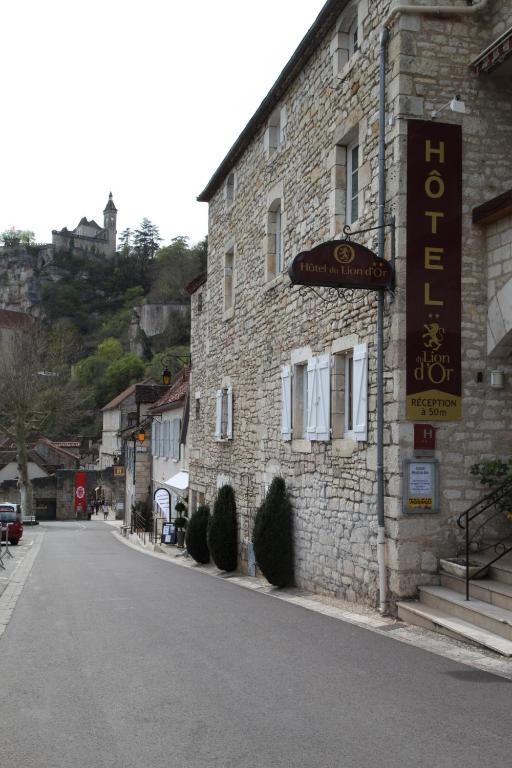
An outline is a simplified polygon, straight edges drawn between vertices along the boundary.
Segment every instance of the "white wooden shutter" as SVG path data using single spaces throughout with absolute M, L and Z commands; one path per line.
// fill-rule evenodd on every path
M 312 357 L 307 364 L 307 409 L 306 432 L 308 440 L 317 440 L 317 415 L 320 385 L 317 364 L 317 357 Z
M 354 436 L 357 441 L 367 441 L 368 383 L 368 351 L 367 344 L 362 344 L 354 347 L 353 354 L 353 428 Z
M 157 422 L 153 421 L 151 427 L 151 452 L 154 457 L 156 454 L 156 423 Z
M 181 443 L 180 439 L 181 439 L 182 424 L 181 419 L 177 418 L 176 421 L 176 459 L 178 460 L 180 459 Z
M 155 427 L 155 454 L 158 458 L 160 455 L 160 432 L 161 424 L 160 422 L 156 422 Z
M 217 390 L 216 395 L 216 410 L 215 431 L 214 435 L 217 440 L 221 440 L 221 433 L 222 411 L 222 390 Z
M 167 421 L 166 424 L 167 428 L 166 433 L 166 458 L 172 457 L 172 433 L 171 435 L 172 426 L 170 421 Z
M 291 418 L 292 413 L 291 394 L 291 366 L 287 365 L 282 367 L 281 372 L 281 391 L 282 395 L 281 402 L 281 435 L 283 440 L 287 441 L 291 440 L 292 435 Z
M 173 421 L 172 452 L 172 457 L 175 459 L 179 459 L 180 444 L 180 419 L 176 417 Z
M 233 397 L 232 386 L 228 386 L 227 391 L 227 433 L 226 435 L 228 439 L 232 439 L 233 435 Z
M 318 393 L 316 419 L 316 439 L 322 441 L 326 441 L 330 440 L 330 358 L 329 354 L 318 356 L 316 368 L 317 376 Z
M 307 437 L 311 440 L 330 440 L 330 358 L 329 354 L 311 358 L 308 362 L 307 369 Z

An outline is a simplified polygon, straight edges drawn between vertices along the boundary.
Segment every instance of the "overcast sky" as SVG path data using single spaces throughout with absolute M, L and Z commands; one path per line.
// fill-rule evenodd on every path
M 38 242 L 50 242 L 52 229 L 74 228 L 83 215 L 103 225 L 102 212 L 111 189 L 118 212 L 118 231 L 136 227 L 144 216 L 158 225 L 165 242 L 180 234 L 198 242 L 207 232 L 207 204 L 195 200 L 280 73 L 322 7 L 325 0 L 259 0 L 258 4 L 239 0 L 196 0 L 192 2 L 161 0 L 2 0 L 0 7 L 1 42 L 0 57 L 3 87 L 1 131 L 0 231 L 13 227 L 34 230 Z

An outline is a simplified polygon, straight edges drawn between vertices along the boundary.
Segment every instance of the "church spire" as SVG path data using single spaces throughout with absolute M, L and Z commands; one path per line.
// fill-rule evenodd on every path
M 113 202 L 113 199 L 112 192 L 109 193 L 109 198 L 106 206 L 103 212 L 104 214 L 108 212 L 112 211 L 117 213 L 117 210 Z

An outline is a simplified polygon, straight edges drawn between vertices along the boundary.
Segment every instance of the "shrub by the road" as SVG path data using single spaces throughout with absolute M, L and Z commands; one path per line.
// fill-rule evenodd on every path
M 294 569 L 292 509 L 284 479 L 280 477 L 275 477 L 272 482 L 265 498 L 257 512 L 252 538 L 256 560 L 259 567 L 266 579 L 272 584 L 278 587 L 284 587 L 293 583 Z
M 226 571 L 236 570 L 238 553 L 236 506 L 233 488 L 226 484 L 218 490 L 214 505 L 207 536 L 208 546 L 212 559 L 219 569 Z
M 210 510 L 208 505 L 200 505 L 197 510 L 193 513 L 189 520 L 186 532 L 186 547 L 188 552 L 196 562 L 204 564 L 209 562 L 210 556 L 207 541 L 207 530 L 210 517 Z

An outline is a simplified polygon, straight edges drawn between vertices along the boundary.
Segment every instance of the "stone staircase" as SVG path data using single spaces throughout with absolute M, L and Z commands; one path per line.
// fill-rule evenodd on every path
M 419 600 L 398 602 L 398 617 L 405 622 L 437 631 L 463 641 L 482 646 L 505 656 L 512 657 L 512 552 L 489 568 L 488 577 L 470 581 L 470 601 L 465 600 L 466 583 L 464 579 L 440 572 L 440 586 L 427 586 L 419 588 Z M 479 559 L 472 556 L 472 560 Z

